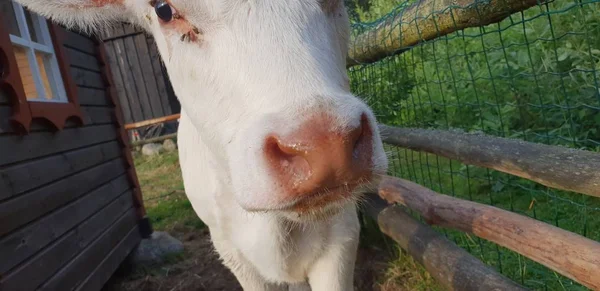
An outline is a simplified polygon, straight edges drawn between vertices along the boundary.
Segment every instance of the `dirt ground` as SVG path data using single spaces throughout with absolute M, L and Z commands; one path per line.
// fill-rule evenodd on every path
M 184 256 L 155 269 L 143 271 L 120 271 L 111 278 L 102 291 L 202 291 L 206 290 L 217 291 L 224 290 L 238 291 L 242 290 L 232 273 L 222 265 L 212 247 L 209 236 L 208 230 L 192 230 L 188 229 L 184 232 L 171 231 L 170 234 L 182 241 L 186 250 Z M 361 247 L 358 254 L 355 275 L 355 290 L 365 291 L 380 290 L 376 285 L 376 280 L 382 277 L 389 258 L 381 250 Z

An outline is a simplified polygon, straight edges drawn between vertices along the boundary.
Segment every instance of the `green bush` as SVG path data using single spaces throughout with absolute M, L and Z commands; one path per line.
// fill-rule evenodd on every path
M 484 132 L 491 135 L 521 139 L 541 143 L 600 151 L 600 3 L 593 1 L 552 1 L 545 5 L 537 6 L 513 15 L 499 23 L 479 28 L 469 28 L 415 46 L 399 55 L 389 57 L 376 63 L 356 66 L 349 70 L 352 91 L 366 100 L 376 112 L 379 122 L 404 127 L 455 129 Z M 390 174 L 409 179 L 442 193 L 496 206 L 538 219 L 600 241 L 600 199 L 548 188 L 532 182 L 490 170 L 469 166 L 432 155 L 388 147 L 391 158 Z M 540 265 L 496 245 L 460 233 L 445 231 L 456 242 L 515 280 L 535 290 L 587 290 L 581 286 Z M 355 34 L 370 29 L 385 19 L 398 16 L 413 1 L 383 0 L 346 0 L 351 15 Z

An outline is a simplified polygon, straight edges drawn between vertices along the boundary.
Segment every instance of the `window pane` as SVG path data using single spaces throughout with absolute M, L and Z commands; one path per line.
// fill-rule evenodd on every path
M 15 15 L 12 3 L 10 0 L 0 0 L 0 15 L 1 21 L 3 21 L 2 25 L 7 25 L 9 34 L 15 35 L 20 37 L 21 35 L 19 31 L 18 24 Z
M 40 43 L 38 36 L 38 32 L 37 19 L 36 15 L 25 9 L 24 8 L 25 16 L 26 20 L 31 39 L 31 40 L 35 42 Z M 36 20 L 33 20 L 35 16 Z
M 45 54 L 40 52 L 36 52 L 36 57 L 44 89 L 46 99 L 50 100 L 55 99 L 59 99 L 56 93 L 56 89 L 53 89 L 55 82 L 52 77 L 53 77 L 51 64 L 50 59 L 51 61 L 51 55 Z
M 37 99 L 39 95 L 36 86 L 34 77 L 28 56 L 28 49 L 19 46 L 13 45 L 13 50 L 19 69 L 19 71 L 23 85 L 27 99 Z

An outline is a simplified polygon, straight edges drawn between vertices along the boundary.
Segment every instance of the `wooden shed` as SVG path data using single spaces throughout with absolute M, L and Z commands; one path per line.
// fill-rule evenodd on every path
M 137 244 L 151 233 L 143 205 L 126 133 L 123 128 L 124 121 L 102 44 L 95 39 L 60 27 L 10 1 L 0 1 L 0 290 L 99 290 Z
M 141 30 L 126 22 L 110 27 L 101 37 L 105 45 L 106 55 L 113 78 L 117 98 L 123 111 L 124 120 L 126 124 L 136 123 L 180 113 L 181 106 L 175 95 L 159 53 L 154 38 Z M 145 139 L 176 132 L 178 122 L 167 122 L 151 127 L 131 130 L 132 140 Z

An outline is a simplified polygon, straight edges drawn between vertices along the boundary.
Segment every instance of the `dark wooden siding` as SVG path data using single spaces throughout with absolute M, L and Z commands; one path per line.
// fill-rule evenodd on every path
M 165 70 L 162 64 L 154 39 L 128 24 L 115 25 L 104 37 L 107 54 L 120 103 L 123 110 L 126 124 L 166 116 L 180 112 L 180 106 L 173 92 Z
M 81 127 L 69 122 L 62 131 L 54 132 L 51 126 L 35 120 L 28 135 L 21 135 L 15 132 L 9 121 L 12 110 L 8 97 L 0 89 L 0 290 L 99 290 L 125 257 L 141 239 L 137 224 L 140 216 L 139 191 L 129 152 L 126 146 L 126 137 L 122 128 L 122 113 L 111 97 L 97 44 L 90 38 L 73 32 L 63 31 L 66 35 L 64 44 L 71 67 L 71 75 L 78 87 L 77 93 L 83 114 L 84 123 Z

